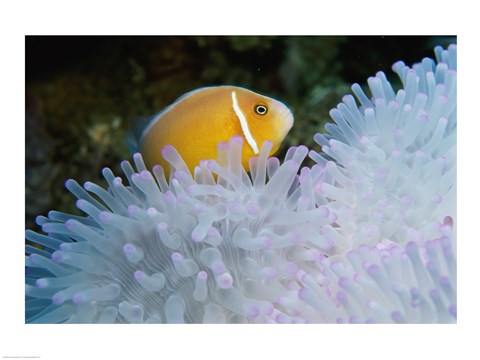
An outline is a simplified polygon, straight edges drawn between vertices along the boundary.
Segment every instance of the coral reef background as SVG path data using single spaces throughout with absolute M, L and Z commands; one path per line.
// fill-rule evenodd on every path
M 220 36 L 114 37 L 26 36 L 26 47 L 26 228 L 38 229 L 34 217 L 53 208 L 66 212 L 79 213 L 63 185 L 66 179 L 75 178 L 80 184 L 85 181 L 102 182 L 100 168 L 109 166 L 118 174 L 120 161 L 130 156 L 125 139 L 125 132 L 132 117 L 153 114 L 172 102 L 183 93 L 197 87 L 219 84 L 233 84 L 250 88 L 285 101 L 292 108 L 296 122 L 278 155 L 281 159 L 290 145 L 303 144 L 312 149 L 319 148 L 313 141 L 312 136 L 329 118 L 328 111 L 337 105 L 342 95 L 349 92 L 349 84 L 357 82 L 365 85 L 367 76 L 381 70 L 391 79 L 391 64 L 400 58 L 408 64 L 430 55 L 432 46 L 455 42 L 454 38 L 445 36 L 435 37 L 344 37 Z

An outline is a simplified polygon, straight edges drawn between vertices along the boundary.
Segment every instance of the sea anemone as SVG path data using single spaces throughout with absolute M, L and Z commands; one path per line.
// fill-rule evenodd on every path
M 166 179 L 160 166 L 147 171 L 140 154 L 133 155 L 134 167 L 126 160 L 122 165 L 128 185 L 107 168 L 102 171 L 109 188 L 88 182 L 82 187 L 72 179 L 66 182 L 67 189 L 78 198 L 76 205 L 87 216 L 77 216 L 55 211 L 36 219 L 46 236 L 27 230 L 26 265 L 26 323 L 218 323 L 454 322 L 456 318 L 456 239 L 455 235 L 456 87 L 456 46 L 452 45 L 446 50 L 435 48 L 438 64 L 428 58 L 410 68 L 399 62 L 393 66 L 405 86 L 396 93 L 382 72 L 369 79 L 371 99 L 356 84 L 351 87 L 361 106 L 349 94 L 331 115 L 335 123 L 325 126 L 329 134 L 317 134 L 314 138 L 322 147 L 323 153 L 309 152 L 305 146 L 290 147 L 282 164 L 276 157 L 268 158 L 272 143 L 265 142 L 258 157 L 250 160 L 250 175 L 241 166 L 242 137 L 218 144 L 218 161 L 203 160 L 192 175 L 174 148 L 166 146 L 161 153 L 171 166 L 170 178 Z M 309 168 L 300 165 L 308 154 L 317 164 Z

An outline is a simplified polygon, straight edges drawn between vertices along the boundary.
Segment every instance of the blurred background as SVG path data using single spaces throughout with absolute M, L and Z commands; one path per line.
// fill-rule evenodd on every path
M 330 120 L 329 110 L 337 105 L 355 82 L 365 87 L 367 78 L 382 70 L 396 88 L 400 84 L 390 68 L 395 61 L 402 60 L 409 66 L 425 57 L 433 57 L 433 47 L 437 45 L 445 46 L 457 40 L 452 36 L 219 36 L 117 36 L 113 37 L 51 36 L 25 36 L 26 54 L 26 157 L 25 168 L 26 204 L 26 228 L 36 230 L 35 217 L 53 209 L 78 214 L 74 198 L 64 187 L 65 180 L 72 178 L 82 184 L 88 180 L 105 186 L 101 173 L 102 167 L 110 167 L 116 175 L 121 175 L 120 161 L 132 158 L 127 145 L 125 133 L 132 117 L 152 115 L 173 102 L 184 93 L 199 87 L 225 84 L 242 86 L 280 100 L 290 107 L 295 117 L 295 123 L 277 155 L 281 160 L 288 146 L 302 144 L 314 149 L 321 150 L 313 141 L 313 134 L 324 131 L 323 125 Z

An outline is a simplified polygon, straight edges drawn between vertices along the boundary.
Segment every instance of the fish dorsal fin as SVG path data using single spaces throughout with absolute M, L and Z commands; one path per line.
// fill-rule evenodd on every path
M 177 106 L 183 101 L 198 92 L 202 91 L 206 89 L 219 87 L 221 86 L 206 86 L 208 87 L 203 87 L 192 90 L 184 94 L 177 98 L 174 102 L 163 109 L 159 112 L 153 115 L 144 117 L 135 117 L 131 118 L 127 139 L 131 152 L 135 152 L 139 151 L 139 147 L 143 137 L 155 123 L 161 119 L 166 113 L 172 109 Z
M 184 94 L 177 98 L 174 102 L 163 109 L 159 112 L 154 115 L 147 117 L 139 122 L 138 126 L 141 127 L 137 133 L 139 135 L 138 139 L 141 140 L 141 137 L 147 132 L 149 127 L 151 126 L 166 113 L 178 105 L 183 101 L 196 93 L 209 88 L 219 87 L 217 86 L 212 86 L 210 87 L 204 87 L 195 89 L 188 92 Z

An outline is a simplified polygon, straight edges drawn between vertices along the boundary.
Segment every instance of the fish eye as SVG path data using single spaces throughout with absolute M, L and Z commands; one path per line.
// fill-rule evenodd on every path
M 266 105 L 261 104 L 257 104 L 255 107 L 255 112 L 259 115 L 265 115 L 267 113 L 268 109 Z

